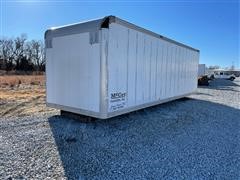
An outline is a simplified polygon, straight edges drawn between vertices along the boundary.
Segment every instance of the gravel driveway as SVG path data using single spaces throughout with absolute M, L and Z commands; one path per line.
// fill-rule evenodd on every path
M 61 117 L 55 114 L 39 115 L 35 114 L 31 117 L 13 118 L 0 118 L 0 179 L 107 179 L 204 179 L 240 179 L 240 78 L 233 82 L 221 80 L 212 82 L 209 87 L 199 87 L 196 93 L 187 98 L 167 103 L 126 115 L 107 120 L 90 123 L 83 123 Z

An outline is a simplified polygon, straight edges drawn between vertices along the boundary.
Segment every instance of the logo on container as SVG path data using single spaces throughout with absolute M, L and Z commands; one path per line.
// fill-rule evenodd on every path
M 125 100 L 126 94 L 127 93 L 116 92 L 118 93 L 111 93 L 111 99 L 115 99 L 124 98 Z

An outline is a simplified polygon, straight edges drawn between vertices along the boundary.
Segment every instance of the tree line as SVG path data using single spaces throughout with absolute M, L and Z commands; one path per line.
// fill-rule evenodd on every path
M 11 71 L 45 71 L 45 64 L 46 60 L 44 52 L 44 45 L 43 41 L 39 40 L 29 40 L 27 39 L 27 35 L 23 34 L 15 38 L 4 38 L 4 37 L 0 39 L 0 70 Z

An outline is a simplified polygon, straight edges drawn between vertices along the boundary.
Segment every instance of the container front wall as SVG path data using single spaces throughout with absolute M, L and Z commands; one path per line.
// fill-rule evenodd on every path
M 108 52 L 107 62 L 108 70 L 107 74 L 108 84 L 108 112 L 114 112 L 158 101 L 163 101 L 167 99 L 184 95 L 193 92 L 197 87 L 197 76 L 199 53 L 184 47 L 160 39 L 115 23 L 111 23 L 109 29 Z
M 198 67 L 198 75 L 199 77 L 205 75 L 205 71 L 206 67 L 205 69 L 205 64 L 199 64 Z
M 59 108 L 70 107 L 66 110 L 72 111 L 72 109 L 77 109 L 85 110 L 87 114 L 88 111 L 97 112 L 97 114 L 100 110 L 100 92 L 100 43 L 90 43 L 91 41 L 90 33 L 87 32 L 85 33 L 69 35 L 58 37 L 52 38 L 52 47 L 46 49 L 46 56 L 47 60 L 46 64 L 47 86 L 47 103 L 54 104 L 61 107 Z

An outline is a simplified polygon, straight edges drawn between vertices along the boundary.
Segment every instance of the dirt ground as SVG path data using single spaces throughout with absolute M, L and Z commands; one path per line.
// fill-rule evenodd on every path
M 35 113 L 42 113 L 57 112 L 54 109 L 46 107 L 45 102 L 46 95 L 45 94 L 45 78 L 43 75 L 39 76 L 15 76 L 9 75 L 11 76 L 0 76 L 0 117 L 13 117 L 26 116 L 31 115 Z

